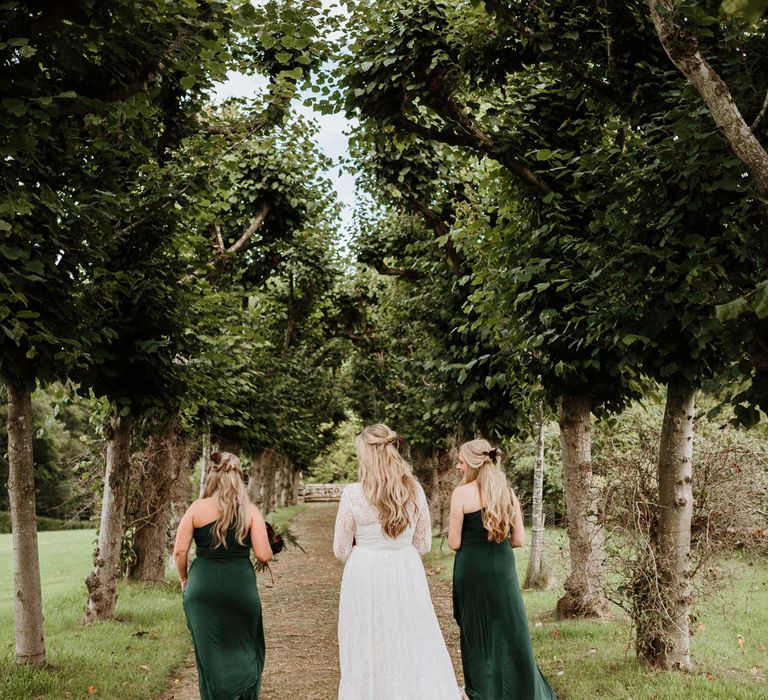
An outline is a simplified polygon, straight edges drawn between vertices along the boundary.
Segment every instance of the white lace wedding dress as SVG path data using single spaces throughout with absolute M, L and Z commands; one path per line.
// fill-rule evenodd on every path
M 360 483 L 346 486 L 342 494 L 335 527 L 334 550 L 336 557 L 346 562 L 341 585 L 338 628 L 341 677 L 338 700 L 456 700 L 461 697 L 451 662 L 433 607 L 421 558 L 431 547 L 431 523 L 426 498 L 420 485 L 418 503 L 410 526 L 396 539 L 389 538 L 382 532 L 378 512 L 367 502 Z

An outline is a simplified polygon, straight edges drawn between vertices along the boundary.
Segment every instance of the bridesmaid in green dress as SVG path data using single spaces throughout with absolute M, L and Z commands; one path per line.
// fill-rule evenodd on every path
M 453 579 L 454 616 L 459 626 L 465 691 L 470 700 L 552 700 L 556 696 L 535 663 L 528 624 L 517 577 L 513 548 L 524 545 L 524 530 L 520 506 L 500 467 L 500 453 L 485 440 L 474 440 L 460 446 L 458 466 L 465 482 L 454 490 L 451 501 L 448 543 L 456 552 Z
M 251 547 L 259 561 L 268 562 L 272 555 L 264 520 L 258 508 L 249 502 L 240 461 L 234 454 L 225 452 L 211 454 L 212 464 L 205 483 L 205 497 L 194 502 L 181 519 L 177 533 L 174 555 L 180 578 L 184 610 L 195 648 L 200 696 L 202 700 L 258 700 L 265 655 L 265 646 L 260 602 L 254 570 L 249 557 Z M 193 539 L 196 545 L 196 557 L 187 572 L 188 553 Z

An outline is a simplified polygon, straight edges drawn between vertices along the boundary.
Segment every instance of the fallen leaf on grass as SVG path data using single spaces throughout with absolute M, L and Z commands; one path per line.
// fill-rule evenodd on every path
M 138 669 L 146 673 L 150 672 L 151 668 L 147 665 L 142 665 L 139 665 Z
M 87 688 L 88 695 L 95 695 L 97 691 L 97 687 L 94 685 L 92 685 Z
M 707 680 L 712 681 L 716 680 L 716 679 L 715 675 L 711 673 L 707 673 L 706 676 Z
M 699 624 L 698 622 L 697 628 L 700 632 L 701 631 L 705 630 L 706 627 L 704 623 L 700 622 Z
M 738 646 L 742 649 L 744 649 L 745 645 L 745 641 L 742 635 L 737 635 L 737 640 Z
M 550 636 L 552 639 L 556 639 L 560 637 L 560 632 L 558 629 L 554 629 L 550 632 Z

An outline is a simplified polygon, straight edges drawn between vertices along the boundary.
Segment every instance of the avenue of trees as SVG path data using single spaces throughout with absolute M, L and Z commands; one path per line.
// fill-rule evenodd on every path
M 768 154 L 768 25 L 759 3 L 632 0 L 623 3 L 507 0 L 351 0 L 339 16 L 316 0 L 5 3 L 0 10 L 0 99 L 2 195 L 0 199 L 0 378 L 6 400 L 7 462 L 0 461 L 12 519 L 17 663 L 44 665 L 45 645 L 37 548 L 37 516 L 98 519 L 98 542 L 83 601 L 86 622 L 114 615 L 118 579 L 164 580 L 168 537 L 186 506 L 203 488 L 212 446 L 240 453 L 249 473 L 248 491 L 265 513 L 295 501 L 301 472 L 317 480 L 351 478 L 349 442 L 360 423 L 387 421 L 405 438 L 409 458 L 428 491 L 436 527 L 446 527 L 456 445 L 479 434 L 505 446 L 511 481 L 532 486 L 533 542 L 527 586 L 549 585 L 541 552 L 542 500 L 558 500 L 569 542 L 569 574 L 555 613 L 562 617 L 603 617 L 609 609 L 606 527 L 629 471 L 634 442 L 610 468 L 593 464 L 593 432 L 660 395 L 664 409 L 643 462 L 648 552 L 629 566 L 631 582 L 656 594 L 627 596 L 638 659 L 656 668 L 689 670 L 697 487 L 718 470 L 713 460 L 697 471 L 697 403 L 752 437 L 768 405 Z M 359 201 L 349 252 L 339 242 L 339 209 L 313 129 L 291 106 L 303 89 L 317 110 L 345 113 L 352 125 L 348 166 L 358 175 Z M 210 90 L 231 71 L 265 77 L 269 85 L 259 98 L 212 104 Z M 701 443 L 713 454 L 717 439 L 707 433 Z M 563 478 L 547 473 L 559 459 Z M 547 428 L 559 422 L 559 441 Z

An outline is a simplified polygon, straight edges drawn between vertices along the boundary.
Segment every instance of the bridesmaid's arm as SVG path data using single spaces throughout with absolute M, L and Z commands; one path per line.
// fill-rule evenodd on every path
M 191 546 L 193 535 L 194 523 L 193 506 L 190 506 L 185 513 L 180 522 L 177 531 L 175 542 L 173 555 L 175 564 L 178 572 L 182 591 L 186 588 L 188 552 Z
M 510 489 L 514 511 L 510 541 L 512 548 L 518 548 L 525 545 L 525 532 L 521 507 L 514 490 Z
M 453 491 L 451 499 L 449 519 L 448 546 L 454 550 L 458 550 L 461 546 L 461 537 L 464 515 L 463 509 L 464 505 L 462 496 L 458 488 Z
M 264 519 L 258 507 L 252 504 L 251 507 L 251 520 L 250 535 L 251 543 L 255 556 L 260 562 L 265 563 L 272 559 L 273 555 L 268 536 Z

